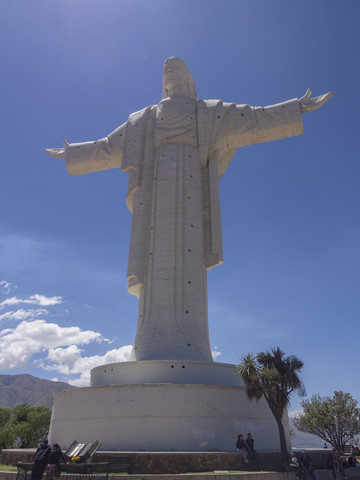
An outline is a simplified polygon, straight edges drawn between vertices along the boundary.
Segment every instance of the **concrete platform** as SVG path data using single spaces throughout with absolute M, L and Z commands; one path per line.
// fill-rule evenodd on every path
M 242 380 L 235 372 L 235 365 L 215 363 L 182 361 L 148 361 L 144 362 L 125 362 L 101 366 L 92 370 L 92 386 L 69 390 L 55 394 L 49 437 L 51 443 L 59 443 L 64 449 L 75 439 L 84 443 L 92 442 L 96 439 L 102 442 L 102 448 L 107 450 L 128 451 L 234 451 L 238 434 L 252 432 L 257 450 L 279 451 L 279 436 L 277 424 L 265 400 L 249 401 Z M 285 412 L 283 421 L 289 447 L 290 443 L 288 419 Z

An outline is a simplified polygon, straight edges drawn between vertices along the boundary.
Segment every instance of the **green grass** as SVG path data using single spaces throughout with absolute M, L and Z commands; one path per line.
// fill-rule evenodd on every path
M 7 472 L 17 472 L 17 467 L 12 465 L 8 465 L 0 464 L 0 471 Z

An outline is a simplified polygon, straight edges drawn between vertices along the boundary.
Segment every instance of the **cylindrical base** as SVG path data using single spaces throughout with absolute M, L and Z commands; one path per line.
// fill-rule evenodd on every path
M 279 435 L 277 425 L 264 398 L 258 402 L 249 400 L 243 386 L 158 383 L 140 383 L 129 385 L 109 385 L 67 390 L 56 394 L 49 435 L 50 443 L 58 443 L 65 449 L 74 439 L 86 443 L 100 440 L 103 450 L 137 451 L 141 450 L 152 451 L 204 451 L 215 450 L 234 451 L 237 435 L 241 432 L 245 437 L 249 431 L 255 440 L 255 448 L 259 450 L 279 450 Z M 228 375 L 229 368 L 235 371 L 234 365 L 224 365 L 224 376 Z M 289 431 L 286 412 L 284 418 L 285 432 Z M 221 367 L 216 363 L 214 372 Z
M 195 384 L 237 386 L 244 386 L 242 378 L 236 374 L 236 369 L 235 365 L 214 362 L 210 362 L 167 360 L 154 360 L 152 361 L 134 361 L 109 364 L 96 367 L 91 370 L 91 386 L 122 385 L 171 383 L 172 384 Z

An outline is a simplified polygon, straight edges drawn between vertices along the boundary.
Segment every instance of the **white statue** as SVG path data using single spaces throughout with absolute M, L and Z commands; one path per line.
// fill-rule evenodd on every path
M 165 60 L 163 72 L 163 93 L 161 102 L 132 114 L 126 122 L 105 138 L 94 142 L 71 144 L 64 141 L 65 148 L 44 150 L 55 157 L 66 158 L 66 168 L 73 176 L 118 167 L 129 174 L 127 205 L 133 214 L 128 269 L 128 291 L 139 297 L 139 309 L 137 331 L 131 360 L 169 360 L 212 361 L 208 331 L 206 270 L 223 263 L 219 192 L 219 179 L 225 171 L 238 147 L 303 134 L 301 113 L 313 111 L 325 103 L 334 94 L 330 93 L 310 99 L 310 90 L 301 98 L 266 107 L 253 107 L 214 100 L 198 101 L 195 84 L 186 65 L 180 58 L 172 57 Z

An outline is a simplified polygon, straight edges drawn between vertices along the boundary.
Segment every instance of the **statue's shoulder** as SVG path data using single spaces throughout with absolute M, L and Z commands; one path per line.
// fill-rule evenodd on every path
M 129 115 L 128 122 L 131 124 L 135 123 L 141 120 L 142 119 L 146 119 L 150 112 L 155 111 L 156 109 L 156 105 L 150 105 L 138 111 L 134 112 Z
M 207 100 L 199 100 L 197 106 L 198 104 L 198 109 L 204 109 L 209 110 L 216 109 L 216 108 L 218 105 L 224 103 L 220 100 L 213 99 L 209 99 Z
M 209 100 L 199 100 L 197 103 L 197 111 L 198 119 L 201 119 L 202 122 L 211 122 L 219 107 L 219 105 L 221 109 L 222 100 L 215 100 L 211 99 Z
M 199 100 L 198 103 L 198 107 L 197 107 L 199 112 L 206 112 L 209 114 L 213 114 L 216 112 L 220 112 L 226 110 L 230 110 L 235 109 L 238 105 L 235 103 L 230 103 L 221 101 L 223 100 L 214 99 L 211 99 L 207 100 Z

